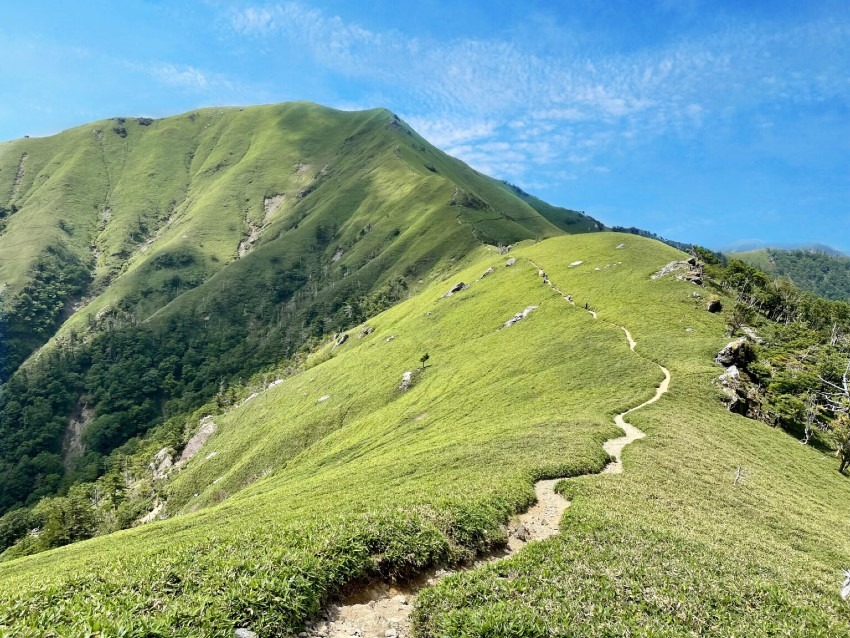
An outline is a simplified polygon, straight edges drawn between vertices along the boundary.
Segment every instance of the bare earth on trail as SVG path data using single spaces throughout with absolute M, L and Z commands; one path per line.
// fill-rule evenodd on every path
M 402 586 L 394 586 L 383 583 L 360 589 L 337 605 L 330 606 L 325 613 L 325 620 L 308 626 L 306 631 L 298 635 L 309 637 L 347 638 L 354 636 L 364 638 L 407 638 L 410 634 L 409 616 L 412 610 L 413 597 L 419 589 L 432 585 L 454 571 L 439 569 L 428 572 L 415 581 Z M 517 516 L 510 522 L 507 547 L 468 566 L 472 568 L 500 560 L 514 553 L 530 542 L 546 539 L 559 533 L 559 523 L 570 502 L 554 491 L 554 487 L 562 479 L 540 480 L 535 483 L 536 503 L 524 513 Z
M 324 620 L 307 624 L 305 631 L 297 635 L 302 638 L 324 637 L 329 638 L 408 638 L 410 634 L 410 616 L 416 592 L 425 587 L 434 585 L 437 581 L 454 572 L 437 568 L 422 575 L 414 581 L 403 586 L 378 583 L 359 589 L 324 611 Z M 554 491 L 555 486 L 561 479 L 539 480 L 534 484 L 537 502 L 525 512 L 513 518 L 508 527 L 507 547 L 500 552 L 496 552 L 462 569 L 470 569 L 506 558 L 530 542 L 542 540 L 558 534 L 560 521 L 570 502 Z M 627 445 L 645 436 L 643 432 L 625 421 L 625 416 L 657 401 L 667 392 L 671 378 L 668 369 L 659 365 L 665 376 L 651 399 L 616 416 L 614 423 L 624 431 L 624 436 L 607 440 L 602 447 L 612 460 L 601 473 L 616 474 L 623 472 L 622 451 Z M 539 267 L 545 283 L 572 305 L 572 300 L 553 284 Z M 635 352 L 636 342 L 627 328 L 621 326 L 631 351 Z M 596 319 L 596 312 L 586 309 Z

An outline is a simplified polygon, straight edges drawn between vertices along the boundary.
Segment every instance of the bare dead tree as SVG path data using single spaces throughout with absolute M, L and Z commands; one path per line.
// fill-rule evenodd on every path
M 850 358 L 848 358 L 846 367 L 840 382 L 836 383 L 820 375 L 818 378 L 828 389 L 821 393 L 827 408 L 831 411 L 837 414 L 845 414 L 850 413 Z

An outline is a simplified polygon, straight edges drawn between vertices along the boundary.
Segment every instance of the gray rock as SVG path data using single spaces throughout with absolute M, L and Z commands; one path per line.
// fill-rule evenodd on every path
M 494 268 L 490 267 L 480 276 L 480 280 L 488 276 L 494 272 Z
M 334 344 L 334 348 L 335 348 L 342 345 L 343 344 L 348 340 L 349 336 L 347 333 L 342 333 L 336 337 Z
M 690 266 L 687 261 L 672 261 L 651 276 L 651 279 L 657 279 L 678 271 L 685 270 L 689 270 Z
M 521 312 L 516 314 L 510 319 L 503 324 L 503 329 L 511 326 L 525 318 L 534 310 L 538 308 L 538 306 L 529 306 Z
M 209 438 L 217 431 L 217 427 L 210 417 L 205 417 L 201 422 L 201 426 L 199 430 L 194 436 L 190 438 L 182 452 L 176 465 L 182 465 L 192 458 L 203 446 Z
M 257 633 L 245 628 L 240 628 L 235 630 L 235 638 L 259 638 Z
M 157 452 L 149 466 L 153 473 L 153 479 L 158 480 L 167 477 L 174 465 L 173 451 L 169 448 L 163 448 Z
M 359 334 L 359 338 L 363 338 L 374 332 L 374 328 L 371 326 L 365 325 Z
M 616 249 L 622 249 L 626 246 L 625 245 L 624 243 L 620 243 L 620 244 L 616 246 Z
M 714 299 L 708 302 L 706 306 L 707 311 L 711 313 L 717 313 L 721 312 L 723 307 L 721 301 Z
M 463 282 L 459 282 L 454 286 L 446 293 L 442 296 L 443 298 L 452 296 L 452 295 L 465 289 L 469 286 Z
M 748 348 L 745 348 L 746 338 L 743 337 L 729 343 L 721 349 L 714 359 L 716 363 L 728 368 L 728 367 L 736 364 L 742 366 L 748 362 Z
M 513 266 L 516 262 L 516 258 L 511 258 L 506 261 L 505 266 L 508 267 Z
M 740 380 L 740 372 L 736 365 L 730 365 L 727 369 L 719 378 L 721 384 L 728 386 Z
M 519 540 L 524 542 L 528 541 L 530 537 L 530 533 L 524 525 L 521 524 L 517 526 L 513 532 L 513 536 Z
M 401 383 L 399 386 L 399 391 L 405 391 L 409 389 L 412 383 L 413 375 L 413 371 L 406 371 L 403 375 Z

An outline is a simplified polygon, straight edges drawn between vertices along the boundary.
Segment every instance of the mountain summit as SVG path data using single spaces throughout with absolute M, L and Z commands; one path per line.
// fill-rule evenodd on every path
M 307 103 L 206 109 L 164 119 L 117 118 L 82 126 L 48 138 L 18 140 L 0 145 L 0 285 L 2 295 L 0 380 L 10 379 L 18 400 L 0 412 L 0 435 L 11 444 L 0 448 L 0 508 L 55 490 L 68 474 L 93 476 L 102 456 L 159 421 L 197 406 L 226 384 L 286 358 L 310 341 L 367 318 L 465 257 L 476 245 L 498 245 L 604 228 L 588 216 L 520 197 L 510 188 L 436 149 L 388 110 L 343 112 Z M 52 381 L 63 389 L 41 401 L 39 387 Z M 33 353 L 23 371 L 14 372 Z

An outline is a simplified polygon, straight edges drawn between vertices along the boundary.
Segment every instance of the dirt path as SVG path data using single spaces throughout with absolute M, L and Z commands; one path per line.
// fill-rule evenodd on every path
M 364 638 L 408 638 L 410 634 L 410 619 L 416 592 L 425 587 L 432 586 L 441 579 L 457 571 L 464 571 L 504 559 L 531 542 L 542 540 L 558 534 L 560 521 L 570 502 L 554 491 L 555 485 L 562 479 L 539 480 L 534 485 L 537 502 L 525 512 L 513 518 L 509 524 L 507 547 L 458 570 L 434 569 L 428 571 L 412 582 L 401 586 L 379 583 L 366 587 L 361 587 L 326 610 L 322 621 L 307 624 L 302 637 L 350 638 L 357 636 Z
M 301 638 L 408 638 L 410 634 L 410 616 L 417 592 L 424 587 L 432 586 L 443 577 L 455 572 L 443 569 L 434 569 L 422 575 L 415 581 L 402 586 L 379 583 L 366 587 L 362 587 L 325 610 L 323 621 L 307 624 Z M 562 479 L 538 480 L 534 486 L 537 502 L 525 512 L 514 517 L 509 524 L 507 545 L 501 552 L 497 552 L 460 569 L 467 570 L 506 558 L 530 542 L 543 540 L 559 533 L 561 519 L 570 502 L 554 491 L 555 485 Z M 671 376 L 666 368 L 659 365 L 665 376 L 651 399 L 614 417 L 614 422 L 624 431 L 624 436 L 607 440 L 602 447 L 612 459 L 600 473 L 615 474 L 623 473 L 622 452 L 627 445 L 646 436 L 642 431 L 625 421 L 624 417 L 657 401 L 668 391 Z M 575 305 L 570 296 L 565 294 L 549 280 L 544 271 L 532 262 L 545 283 L 570 304 Z M 625 334 L 630 351 L 634 352 L 637 344 L 627 327 L 619 326 Z M 597 313 L 585 307 L 587 312 L 597 319 Z

